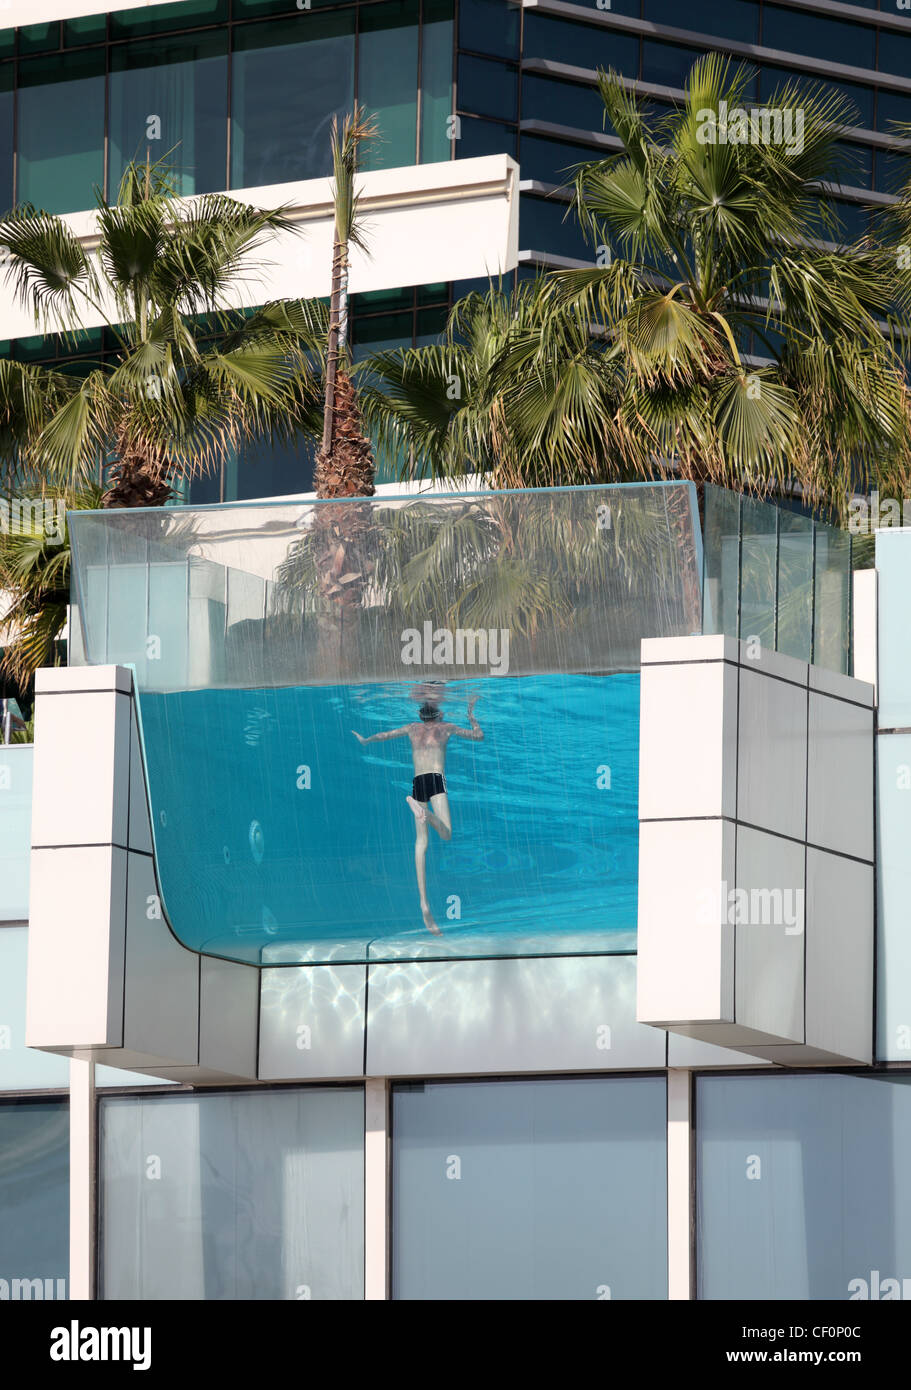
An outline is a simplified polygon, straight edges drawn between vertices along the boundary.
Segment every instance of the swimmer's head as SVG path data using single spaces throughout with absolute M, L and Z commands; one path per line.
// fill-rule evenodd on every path
M 441 718 L 441 713 L 439 708 L 436 704 L 426 701 L 419 707 L 419 715 L 421 720 L 425 722 L 430 722 Z

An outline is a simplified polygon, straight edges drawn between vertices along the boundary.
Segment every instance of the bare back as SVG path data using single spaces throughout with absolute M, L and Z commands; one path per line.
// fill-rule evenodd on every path
M 447 723 L 430 723 L 416 722 L 407 726 L 413 754 L 414 771 L 416 775 L 434 772 L 442 773 L 445 767 L 446 747 L 454 726 Z

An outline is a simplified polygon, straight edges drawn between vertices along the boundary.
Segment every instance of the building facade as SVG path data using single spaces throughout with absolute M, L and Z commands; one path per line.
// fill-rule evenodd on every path
M 370 628 L 338 652 L 317 624 L 287 624 L 320 604 L 303 546 L 320 522 L 297 457 L 242 457 L 177 510 L 144 513 L 146 529 L 119 535 L 116 518 L 79 518 L 70 666 L 39 677 L 35 745 L 0 748 L 0 1299 L 896 1299 L 911 1287 L 911 1208 L 902 1159 L 911 1130 L 911 973 L 905 884 L 911 683 L 903 627 L 911 533 L 880 533 L 874 568 L 856 569 L 849 536 L 779 509 L 717 492 L 700 508 L 684 485 L 539 493 L 490 504 L 386 486 L 371 505 L 371 558 L 394 576 L 466 510 L 486 538 L 465 570 L 445 571 L 451 598 L 479 576 L 492 590 L 507 571 L 506 522 L 571 598 L 575 619 L 544 641 L 492 628 L 480 670 L 435 643 L 448 627 L 432 591 L 401 612 L 381 584 L 362 598 Z M 659 109 L 678 95 L 694 55 L 717 48 L 758 67 L 757 99 L 786 72 L 841 84 L 859 112 L 843 143 L 857 173 L 829 192 L 854 228 L 862 206 L 891 198 L 902 160 L 890 122 L 911 119 L 911 21 L 903 10 L 829 2 L 674 7 L 660 0 L 591 5 L 490 0 L 173 0 L 159 5 L 12 0 L 0 39 L 0 203 L 42 202 L 88 234 L 85 188 L 112 188 L 126 158 L 175 148 L 186 195 L 222 189 L 298 207 L 318 244 L 328 118 L 357 98 L 379 113 L 386 138 L 363 182 L 376 207 L 379 252 L 355 280 L 355 347 L 419 342 L 437 333 L 453 296 L 483 279 L 587 260 L 558 195 L 566 167 L 617 143 L 602 126 L 594 71 L 613 66 Z M 417 909 L 410 760 L 354 744 L 404 718 L 411 694 L 442 680 L 453 694 L 452 720 L 465 733 L 470 698 L 485 739 L 452 752 L 453 844 L 430 838 L 427 875 L 442 937 L 426 932 Z M 283 292 L 319 293 L 319 264 L 282 256 Z M 45 360 L 64 346 L 1 328 L 9 353 Z M 401 671 L 401 631 L 416 633 L 418 657 Z M 407 270 L 394 259 L 401 245 L 423 248 Z M 439 208 L 448 236 L 416 220 Z

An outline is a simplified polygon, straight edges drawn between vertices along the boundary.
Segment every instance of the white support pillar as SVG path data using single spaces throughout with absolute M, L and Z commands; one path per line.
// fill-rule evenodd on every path
M 689 1300 L 695 1298 L 692 1233 L 693 1150 L 692 1115 L 692 1071 L 680 1068 L 669 1068 L 667 1074 L 667 1220 L 668 1246 L 668 1300 Z
M 69 1193 L 69 1299 L 74 1300 L 90 1300 L 94 1298 L 95 1275 L 96 1098 L 95 1093 L 95 1063 L 74 1058 L 70 1060 L 69 1147 L 70 1156 Z
M 389 1258 L 388 1235 L 389 1191 L 389 1085 L 384 1078 L 367 1078 L 365 1086 L 365 1300 L 387 1300 L 389 1294 Z

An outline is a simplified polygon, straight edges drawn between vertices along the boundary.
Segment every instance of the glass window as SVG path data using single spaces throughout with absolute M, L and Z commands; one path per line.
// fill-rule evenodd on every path
M 164 3 L 132 10 L 116 11 L 110 17 L 112 38 L 145 36 L 186 29 L 223 22 L 227 19 L 227 0 L 183 0 L 182 4 Z
M 28 25 L 19 30 L 19 56 L 24 56 L 56 50 L 60 48 L 61 32 L 60 21 Z
M 432 162 L 450 159 L 452 152 L 448 120 L 452 113 L 453 59 L 453 28 L 451 0 L 424 0 L 421 51 L 421 137 L 420 158 L 422 162 Z
M 877 67 L 880 71 L 908 78 L 911 73 L 911 34 L 902 34 L 890 29 L 880 31 Z
M 844 186 L 871 188 L 873 173 L 873 151 L 870 146 L 846 142 L 838 142 L 835 148 L 836 166 L 831 178 Z
M 217 32 L 119 45 L 112 48 L 109 100 L 109 197 L 115 198 L 125 166 L 132 159 L 157 161 L 167 155 L 169 164 L 177 171 L 179 192 L 185 196 L 224 188 L 227 172 L 227 34 Z
M 594 260 L 593 252 L 586 242 L 571 208 L 565 201 L 527 195 L 522 195 L 520 202 L 520 224 L 519 239 L 522 250 L 545 251 L 590 263 Z
M 485 59 L 460 57 L 458 68 L 457 102 L 459 110 L 505 120 L 515 120 L 517 116 L 518 75 L 516 70 L 503 64 L 492 62 Z
M 459 47 L 505 58 L 518 58 L 521 5 L 508 0 L 459 0 Z
M 396 1086 L 393 1095 L 393 1297 L 417 1300 L 547 1300 L 662 1299 L 666 1297 L 666 1097 L 663 1077 L 485 1082 Z
M 594 148 L 523 134 L 521 138 L 520 161 L 523 178 L 531 178 L 560 185 L 569 185 L 573 179 L 575 166 L 604 158 L 614 151 Z
M 623 33 L 603 26 L 574 23 L 529 11 L 526 16 L 523 49 L 523 57 L 548 59 L 587 69 L 612 68 L 631 77 L 638 77 L 639 65 L 639 40 L 637 36 Z
M 585 130 L 612 130 L 605 122 L 605 109 L 597 88 L 569 82 L 563 82 L 529 73 L 522 77 L 522 120 L 533 119 L 552 122 Z
M 457 146 L 457 157 L 465 158 L 505 153 L 515 158 L 516 154 L 517 140 L 515 127 L 467 116 L 461 116 L 459 128 L 460 136 Z
M 880 88 L 877 92 L 876 101 L 876 128 L 887 133 L 900 133 L 893 130 L 895 124 L 911 124 L 911 94 L 895 92 Z
M 806 55 L 819 59 L 872 69 L 875 65 L 876 29 L 869 25 L 846 22 L 803 11 L 797 8 L 786 8 L 765 3 L 763 9 L 762 42 L 765 47 Z
M 363 1183 L 364 1091 L 351 1087 L 130 1098 L 103 1097 L 100 1106 L 100 1286 L 103 1299 L 355 1300 L 363 1297 Z
M 106 14 L 100 14 L 63 21 L 63 35 L 64 47 L 74 47 L 86 44 L 104 42 L 106 37 Z
M 236 29 L 232 82 L 231 182 L 234 189 L 326 176 L 331 171 L 330 134 L 333 115 L 341 116 L 352 107 L 354 92 L 354 9 L 305 17 L 305 21 L 244 26 Z
M 3 1269 L 0 1273 L 0 1297 L 18 1300 L 67 1298 L 68 1266 L 70 1262 L 70 1130 L 67 1101 L 4 1101 L 0 1103 L 0 1250 L 3 1254 Z
M 233 0 L 233 15 L 234 19 L 251 18 L 262 18 L 267 16 L 295 14 L 299 16 L 309 13 L 301 9 L 296 0 Z M 314 10 L 324 6 L 338 4 L 340 0 L 311 0 L 310 9 Z
M 718 5 L 717 0 L 689 0 L 684 11 L 678 0 L 643 0 L 643 18 L 657 24 L 745 42 L 758 42 L 758 0 L 727 0 L 723 6 Z
M 873 128 L 873 88 L 852 83 L 828 81 L 822 84 L 828 92 L 840 92 L 850 104 L 852 109 L 848 113 L 848 122 L 863 128 Z M 819 85 L 819 80 L 791 70 L 763 64 L 760 71 L 760 100 L 769 100 L 775 92 L 789 84 L 803 88 L 816 89 Z
M 830 1300 L 899 1298 L 906 1296 L 901 1287 L 883 1281 L 908 1279 L 911 1268 L 911 1203 L 904 1160 L 911 1140 L 911 1085 L 906 1075 L 707 1076 L 698 1078 L 696 1122 L 697 1168 L 698 1297 L 706 1299 L 797 1299 Z
M 291 443 L 273 442 L 265 439 L 248 444 L 233 464 L 229 461 L 225 464 L 225 500 L 246 500 L 303 493 L 312 490 L 316 444 L 306 439 Z M 201 500 L 194 491 L 193 501 Z
M 897 195 L 911 178 L 911 161 L 908 154 L 899 151 L 877 150 L 875 156 L 874 186 L 877 191 Z
M 0 1297 L 13 1300 L 66 1299 L 69 1253 L 68 1105 L 63 1100 L 17 1100 L 0 1102 L 0 1249 L 3 1265 L 0 1275 Z
M 19 64 L 18 187 L 17 202 L 29 202 L 51 214 L 91 208 L 95 201 L 94 189 L 102 185 L 104 168 L 104 50 L 84 50 L 47 58 L 30 59 Z
M 361 12 L 358 45 L 358 98 L 369 114 L 376 115 L 380 138 L 364 148 L 364 168 L 399 167 L 416 161 L 418 61 L 418 0 L 390 0 L 390 2 L 367 7 Z
M 656 84 L 678 88 L 685 88 L 691 67 L 700 55 L 698 50 L 644 39 L 642 49 L 642 80 Z
M 11 208 L 13 201 L 13 64 L 0 66 L 0 213 L 4 213 Z

